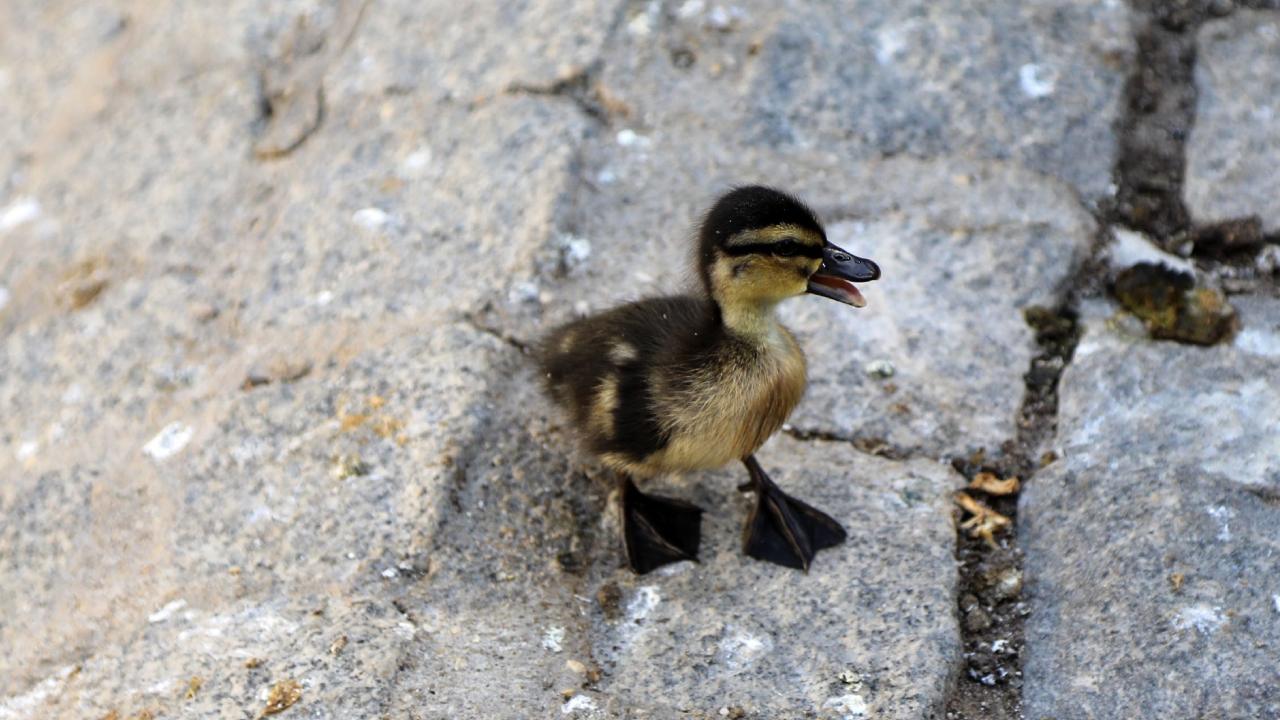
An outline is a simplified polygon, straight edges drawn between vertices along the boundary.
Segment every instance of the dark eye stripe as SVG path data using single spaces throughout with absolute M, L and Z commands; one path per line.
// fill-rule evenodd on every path
M 778 254 L 779 247 L 783 243 L 753 243 L 730 246 L 722 249 L 729 256 L 739 256 L 751 254 Z M 812 258 L 820 258 L 824 255 L 822 248 L 802 243 L 795 243 L 792 248 L 794 251 L 791 255 Z

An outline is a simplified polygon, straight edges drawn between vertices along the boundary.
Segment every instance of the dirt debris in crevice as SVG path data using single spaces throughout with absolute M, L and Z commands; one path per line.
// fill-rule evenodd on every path
M 1022 657 L 1024 646 L 1024 620 L 1031 611 L 1022 598 L 1023 556 L 1017 537 L 1018 489 L 1000 494 L 970 488 L 965 492 L 973 499 L 1011 521 L 1011 530 L 999 535 L 994 542 L 957 527 L 956 556 L 960 566 L 957 593 L 957 617 L 961 633 L 963 655 L 959 677 L 954 682 L 945 707 L 948 720 L 1021 720 L 1022 716 Z M 952 461 L 953 467 L 971 481 L 981 473 L 990 473 L 1003 480 L 1015 477 L 1025 481 L 1057 458 L 1046 449 L 1056 430 L 1059 380 L 1079 340 L 1080 330 L 1070 301 L 1055 309 L 1030 307 L 1024 317 L 1034 331 L 1039 349 L 1024 377 L 1025 389 L 1015 438 L 1005 444 L 998 455 L 989 457 L 981 451 Z M 1071 287 L 1080 287 L 1094 273 L 1088 262 L 1074 276 Z

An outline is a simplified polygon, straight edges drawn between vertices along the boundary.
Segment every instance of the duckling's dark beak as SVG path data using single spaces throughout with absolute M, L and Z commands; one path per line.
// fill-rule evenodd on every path
M 828 242 L 823 249 L 823 261 L 819 268 L 809 279 L 807 292 L 825 297 L 860 308 L 866 306 L 866 300 L 853 283 L 874 281 L 880 277 L 880 269 L 876 263 L 868 259 L 855 256 Z

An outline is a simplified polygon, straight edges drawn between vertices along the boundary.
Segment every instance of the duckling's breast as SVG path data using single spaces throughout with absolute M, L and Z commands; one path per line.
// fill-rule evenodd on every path
M 642 470 L 652 474 L 719 467 L 752 454 L 781 427 L 802 397 L 806 382 L 806 365 L 804 355 L 790 333 L 780 326 L 777 336 L 767 343 L 741 342 L 718 355 L 716 361 L 692 370 L 687 377 L 655 377 L 658 418 L 669 438 L 668 445 L 644 459 Z

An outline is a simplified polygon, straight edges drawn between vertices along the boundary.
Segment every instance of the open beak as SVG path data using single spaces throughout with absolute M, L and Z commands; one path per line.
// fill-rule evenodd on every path
M 828 242 L 823 249 L 823 261 L 818 269 L 809 279 L 807 292 L 825 297 L 860 308 L 866 306 L 866 300 L 853 283 L 874 281 L 880 277 L 880 270 L 877 264 L 868 259 L 857 257 Z

